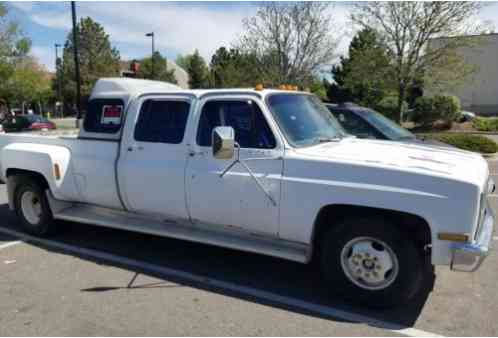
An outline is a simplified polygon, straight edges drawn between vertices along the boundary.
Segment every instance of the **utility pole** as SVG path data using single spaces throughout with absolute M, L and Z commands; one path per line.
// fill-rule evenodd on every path
M 154 41 L 154 32 L 149 32 L 151 33 L 148 33 L 144 36 L 151 37 L 152 50 L 151 63 L 151 79 L 155 78 L 154 77 L 154 62 L 155 64 L 154 57 L 155 52 Z
M 58 56 L 58 48 L 62 46 L 61 45 L 56 43 L 54 44 L 55 48 L 55 53 L 56 59 L 55 64 L 56 68 L 57 86 L 57 100 L 56 107 L 59 107 L 61 118 L 62 116 L 62 109 L 63 111 L 62 101 L 61 96 L 62 98 L 61 89 L 62 84 L 61 73 L 62 73 L 61 64 L 60 60 Z
M 77 107 L 77 111 L 76 128 L 79 128 L 81 116 L 81 86 L 80 73 L 79 64 L 78 41 L 78 35 L 76 21 L 76 14 L 75 1 L 71 1 L 72 18 L 73 34 L 73 43 L 74 59 L 75 67 L 76 87 Z

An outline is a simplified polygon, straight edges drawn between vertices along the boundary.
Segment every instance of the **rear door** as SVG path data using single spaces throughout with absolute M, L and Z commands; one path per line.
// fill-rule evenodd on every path
M 164 217 L 165 220 L 188 220 L 185 197 L 184 178 L 187 154 L 187 147 L 185 137 L 186 127 L 191 108 L 191 103 L 189 97 L 169 97 L 162 96 L 143 98 L 138 109 L 138 114 L 133 121 L 126 121 L 130 126 L 123 137 L 122 152 L 118 168 L 119 179 L 122 196 L 128 209 L 137 212 Z

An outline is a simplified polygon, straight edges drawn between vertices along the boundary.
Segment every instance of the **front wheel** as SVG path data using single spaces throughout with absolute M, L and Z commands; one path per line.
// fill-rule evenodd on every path
M 387 307 L 405 303 L 419 291 L 424 283 L 428 269 L 422 252 L 417 248 L 412 240 L 404 237 L 397 227 L 380 218 L 367 218 L 345 220 L 328 232 L 322 242 L 321 263 L 321 268 L 329 288 L 338 293 L 348 300 L 374 307 Z
M 52 213 L 47 199 L 44 190 L 39 182 L 36 180 L 26 176 L 21 176 L 16 180 L 18 181 L 14 196 L 14 200 L 16 213 L 24 230 L 32 235 L 41 236 L 46 236 L 56 231 L 56 225 L 53 219 Z

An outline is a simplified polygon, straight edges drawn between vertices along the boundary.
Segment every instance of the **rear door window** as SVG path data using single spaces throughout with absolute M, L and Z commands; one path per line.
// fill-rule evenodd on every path
M 190 108 L 190 103 L 185 101 L 169 100 L 147 100 L 142 105 L 139 117 L 136 124 L 134 136 L 136 141 L 158 143 L 178 144 L 182 142 L 185 131 Z

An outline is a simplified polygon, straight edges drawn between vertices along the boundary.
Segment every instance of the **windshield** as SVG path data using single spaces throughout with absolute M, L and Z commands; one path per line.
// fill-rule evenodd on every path
M 267 102 L 272 113 L 287 139 L 290 144 L 297 147 L 312 145 L 344 137 L 346 133 L 334 117 L 329 112 L 323 103 L 316 96 L 305 94 L 286 94 L 273 94 L 268 97 Z
M 384 134 L 388 139 L 393 140 L 414 139 L 415 135 L 410 132 L 397 124 L 383 115 L 379 113 L 369 109 L 365 113 L 360 115 L 372 125 Z

